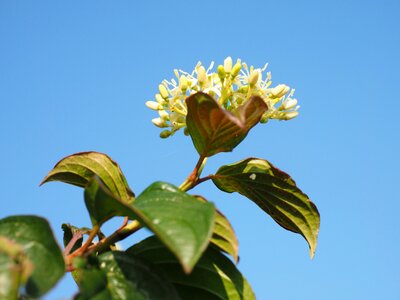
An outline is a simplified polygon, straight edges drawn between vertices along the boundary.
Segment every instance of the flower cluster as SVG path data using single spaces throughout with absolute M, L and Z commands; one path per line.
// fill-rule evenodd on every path
M 159 117 L 152 119 L 153 124 L 161 128 L 170 128 L 161 132 L 160 136 L 163 138 L 169 137 L 178 130 L 182 128 L 186 129 L 186 118 L 187 110 L 185 99 L 189 96 L 197 92 L 201 91 L 208 94 L 216 99 L 223 108 L 230 111 L 234 111 L 253 96 L 260 96 L 264 100 L 268 107 L 268 109 L 261 118 L 260 123 L 266 123 L 269 119 L 288 120 L 295 118 L 298 114 L 298 109 L 297 100 L 293 98 L 294 90 L 283 84 L 272 87 L 271 75 L 268 71 L 263 79 L 263 74 L 267 67 L 267 63 L 263 68 L 255 68 L 238 59 L 234 66 L 231 57 L 227 57 L 224 61 L 224 65 L 219 65 L 216 72 L 212 72 L 214 65 L 213 61 L 207 70 L 199 61 L 193 70 L 190 74 L 182 70 L 174 70 L 176 78 L 169 81 L 165 80 L 159 85 L 159 93 L 155 95 L 155 101 L 147 101 L 146 104 L 151 109 L 158 111 Z

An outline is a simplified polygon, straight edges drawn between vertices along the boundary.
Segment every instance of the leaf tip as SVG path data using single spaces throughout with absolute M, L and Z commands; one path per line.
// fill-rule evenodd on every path
M 47 177 L 49 176 L 47 176 L 39 183 L 39 187 L 40 187 L 45 183 L 47 182 Z
M 186 275 L 190 275 L 191 271 L 192 273 L 193 267 L 186 265 L 182 265 L 183 270 Z
M 310 249 L 310 259 L 313 260 L 314 258 L 317 246 L 317 236 L 315 240 L 313 243 L 309 243 Z

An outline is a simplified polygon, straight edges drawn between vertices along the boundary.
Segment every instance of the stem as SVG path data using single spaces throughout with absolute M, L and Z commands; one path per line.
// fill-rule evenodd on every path
M 111 235 L 101 240 L 97 243 L 92 245 L 91 244 L 96 235 L 98 234 L 100 229 L 99 225 L 95 225 L 92 230 L 87 240 L 84 245 L 71 254 L 70 254 L 65 257 L 66 265 L 66 271 L 69 272 L 73 271 L 72 261 L 74 257 L 82 255 L 86 255 L 92 252 L 99 252 L 113 244 L 125 238 L 142 228 L 141 224 L 135 220 L 128 224 L 127 224 L 127 218 L 125 218 L 122 226 Z
M 88 250 L 91 252 L 99 252 L 113 244 L 127 237 L 142 228 L 141 224 L 137 221 L 135 220 L 130 223 L 114 232 L 113 234 L 108 237 L 89 247 Z
M 116 230 L 119 231 L 123 229 L 123 228 L 127 226 L 129 219 L 128 217 L 124 217 L 124 219 L 123 224 Z
M 87 240 L 84 245 L 71 254 L 69 256 L 73 257 L 78 256 L 84 253 L 89 247 L 93 240 L 96 236 L 98 233 L 100 229 L 100 226 L 97 224 L 96 226 L 95 224 Z
M 93 240 L 99 232 L 100 231 L 100 227 L 99 225 L 95 225 L 91 231 L 89 236 L 87 240 L 84 245 L 73 252 L 73 253 L 69 254 L 70 249 L 66 249 L 70 247 L 72 248 L 75 243 L 71 244 L 71 240 L 67 247 L 64 251 L 64 257 L 66 265 L 66 271 L 72 271 L 73 269 L 72 265 L 72 261 L 74 257 L 79 256 L 85 253 L 85 252 L 89 247 Z
M 207 157 L 201 156 L 200 156 L 198 161 L 194 169 L 190 175 L 187 178 L 180 186 L 179 189 L 183 191 L 187 191 L 194 187 L 199 179 L 199 178 L 207 160 Z
M 193 186 L 194 187 L 201 183 L 211 179 L 213 179 L 214 175 L 212 174 L 209 175 L 201 178 L 199 178 Z
M 81 232 L 77 232 L 75 233 L 74 233 L 71 239 L 63 251 L 64 255 L 69 255 L 71 250 L 77 241 L 83 237 L 83 233 Z

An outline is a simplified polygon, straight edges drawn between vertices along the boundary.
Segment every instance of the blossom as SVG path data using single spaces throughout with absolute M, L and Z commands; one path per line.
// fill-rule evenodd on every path
M 295 90 L 284 84 L 279 84 L 272 88 L 271 72 L 264 72 L 267 68 L 268 64 L 261 68 L 250 66 L 238 59 L 234 65 L 231 57 L 227 57 L 222 64 L 218 66 L 216 71 L 213 71 L 214 65 L 213 61 L 207 69 L 199 61 L 194 69 L 191 73 L 178 69 L 174 69 L 175 79 L 165 80 L 158 86 L 159 92 L 155 96 L 155 101 L 147 101 L 146 106 L 153 110 L 158 111 L 159 117 L 152 120 L 153 124 L 159 127 L 168 129 L 161 132 L 160 136 L 164 138 L 171 136 L 177 131 L 181 129 L 186 129 L 186 120 L 187 110 L 185 99 L 189 96 L 200 91 L 208 94 L 214 98 L 225 110 L 234 111 L 249 100 L 252 96 L 260 96 L 267 105 L 268 109 L 263 115 L 260 122 L 265 124 L 269 119 L 288 120 L 295 118 L 298 114 L 298 110 L 297 99 L 293 98 Z

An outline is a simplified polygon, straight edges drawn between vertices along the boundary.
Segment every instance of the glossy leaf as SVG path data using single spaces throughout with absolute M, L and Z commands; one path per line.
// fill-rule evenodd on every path
M 319 212 L 316 207 L 310 200 L 296 185 L 293 179 L 287 174 L 278 169 L 266 160 L 254 158 L 249 158 L 233 164 L 222 166 L 213 177 L 213 181 L 219 189 L 229 193 L 236 192 L 240 193 L 254 202 L 267 213 L 280 225 L 286 229 L 302 235 L 307 241 L 310 247 L 310 254 L 312 258 L 316 249 L 320 220 Z
M 189 133 L 192 139 L 194 145 L 200 156 L 207 157 L 211 156 L 220 152 L 228 152 L 233 150 L 246 136 L 250 129 L 258 123 L 264 112 L 268 109 L 261 97 L 256 96 L 249 99 L 245 104 L 238 108 L 236 112 L 232 113 L 222 108 L 217 101 L 207 94 L 200 92 L 190 96 L 186 100 L 188 111 L 186 119 L 187 127 Z
M 201 203 L 194 197 L 186 193 L 181 191 L 176 187 L 170 184 L 163 182 L 155 182 L 146 189 L 135 201 L 134 206 L 141 211 L 145 220 L 149 220 L 149 227 L 160 239 L 175 255 L 178 259 L 187 273 L 191 271 L 203 252 L 207 247 L 213 231 L 215 216 L 215 207 L 211 202 Z M 175 237 L 173 243 L 171 237 Z
M 158 239 L 153 236 L 129 248 L 126 252 L 134 257 L 144 258 L 155 265 L 164 273 L 167 280 L 173 284 L 178 292 L 182 300 L 200 300 L 204 299 L 211 300 L 252 300 L 256 298 L 248 282 L 229 259 L 219 251 L 211 247 L 208 248 L 190 275 L 183 273 L 178 262 L 167 250 Z
M 215 209 L 213 203 L 201 203 L 192 196 L 181 191 L 176 187 L 170 184 L 162 182 L 158 182 L 154 183 L 150 186 L 137 198 L 133 204 L 129 204 L 121 201 L 114 197 L 98 179 L 94 178 L 89 184 L 85 191 L 85 201 L 94 224 L 101 224 L 113 216 L 127 216 L 131 219 L 136 219 L 155 233 L 166 246 L 174 253 L 181 263 L 186 272 L 190 272 L 193 267 L 207 246 L 213 230 L 215 214 Z
M 19 290 L 20 286 L 24 284 L 32 273 L 32 264 L 25 254 L 22 246 L 0 235 L 0 299 L 18 299 Z
M 32 264 L 32 273 L 29 277 L 26 284 L 26 290 L 29 295 L 35 297 L 41 296 L 52 288 L 64 274 L 65 270 L 64 260 L 59 247 L 56 242 L 52 232 L 48 223 L 45 219 L 34 216 L 12 216 L 0 220 L 0 235 L 3 236 L 22 247 L 23 252 Z
M 222 214 L 219 210 L 216 210 L 215 224 L 212 237 L 210 242 L 221 250 L 228 254 L 232 256 L 236 263 L 238 262 L 238 250 L 239 246 L 238 244 L 238 240 L 232 226 L 226 216 Z M 207 200 L 199 195 L 194 196 L 200 201 L 207 202 Z
M 85 187 L 89 181 L 94 175 L 98 176 L 112 193 L 112 194 L 126 202 L 132 202 L 134 197 L 133 193 L 129 187 L 125 178 L 118 164 L 105 154 L 97 152 L 81 152 L 66 157 L 59 161 L 55 166 L 43 180 L 40 185 L 50 181 L 60 181 L 81 187 Z
M 122 252 L 107 252 L 99 256 L 99 269 L 84 270 L 81 277 L 81 281 L 78 284 L 80 288 L 80 294 L 75 298 L 78 300 L 91 300 L 95 299 L 114 300 L 175 300 L 179 299 L 174 287 L 150 265 L 142 259 L 132 257 Z

